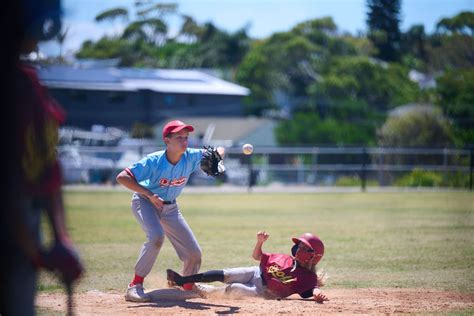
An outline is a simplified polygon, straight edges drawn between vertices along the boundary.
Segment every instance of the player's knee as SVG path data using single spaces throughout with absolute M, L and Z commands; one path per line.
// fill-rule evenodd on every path
M 225 287 L 225 294 L 232 297 L 240 296 L 242 293 L 241 288 L 236 284 L 229 284 L 229 285 Z
M 202 264 L 201 263 L 202 254 L 200 249 L 195 249 L 195 250 L 188 252 L 187 255 L 186 261 L 191 262 L 194 264 L 198 265 Z
M 246 285 L 238 283 L 233 283 L 226 286 L 225 290 L 225 294 L 233 298 L 239 298 L 245 296 L 257 296 L 255 289 L 251 287 L 246 286 Z
M 161 248 L 164 242 L 164 235 L 162 234 L 154 234 L 150 236 L 149 239 L 150 244 L 157 248 Z
M 225 289 L 225 293 L 229 295 L 233 290 L 234 289 L 235 291 L 235 286 L 233 289 L 232 285 L 233 287 L 233 284 L 230 284 L 226 286 Z

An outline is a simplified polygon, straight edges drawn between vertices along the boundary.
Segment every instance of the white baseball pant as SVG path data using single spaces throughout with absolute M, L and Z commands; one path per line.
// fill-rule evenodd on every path
M 147 240 L 142 247 L 137 261 L 135 267 L 135 273 L 140 276 L 145 277 L 149 274 L 163 244 L 165 235 L 169 239 L 184 266 L 182 274 L 185 276 L 198 273 L 201 263 L 201 249 L 192 231 L 179 210 L 177 203 L 165 205 L 159 210 L 147 199 L 136 193 L 132 195 L 131 209 L 146 235 Z
M 223 269 L 224 273 L 224 283 L 229 284 L 226 288 L 225 292 L 232 296 L 261 296 L 265 294 L 265 289 L 262 282 L 261 275 L 261 271 L 259 266 L 255 266 L 253 267 L 247 267 L 233 268 Z

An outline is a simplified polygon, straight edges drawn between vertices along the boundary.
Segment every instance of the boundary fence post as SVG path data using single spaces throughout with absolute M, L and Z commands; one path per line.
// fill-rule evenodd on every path
M 362 159 L 361 178 L 361 188 L 362 192 L 364 192 L 366 191 L 366 187 L 367 169 L 367 165 L 366 167 L 367 161 L 367 149 L 365 146 L 362 150 Z

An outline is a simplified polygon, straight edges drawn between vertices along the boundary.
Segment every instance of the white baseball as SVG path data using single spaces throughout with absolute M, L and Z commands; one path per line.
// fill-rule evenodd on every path
M 251 155 L 253 152 L 253 145 L 251 144 L 245 144 L 242 146 L 242 150 L 243 154 L 247 155 Z

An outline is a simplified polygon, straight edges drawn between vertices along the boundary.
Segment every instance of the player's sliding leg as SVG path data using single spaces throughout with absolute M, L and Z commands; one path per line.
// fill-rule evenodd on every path
M 238 283 L 234 283 L 227 285 L 225 288 L 225 292 L 226 296 L 228 296 L 232 298 L 249 297 L 254 297 L 258 296 L 262 292 L 260 291 L 259 291 L 258 287 L 254 285 L 249 285 Z
M 205 282 L 213 282 L 217 281 L 224 282 L 224 270 L 213 270 L 202 273 L 192 275 L 188 276 L 182 276 L 176 272 L 170 269 L 167 269 L 167 276 L 168 284 L 172 286 L 176 285 L 181 286 L 186 283 Z

